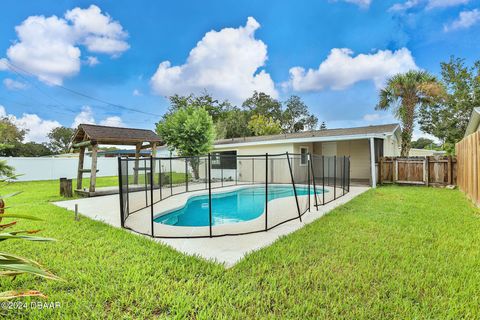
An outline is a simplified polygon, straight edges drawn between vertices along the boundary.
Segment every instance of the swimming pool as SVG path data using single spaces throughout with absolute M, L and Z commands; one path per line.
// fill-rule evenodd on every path
M 219 225 L 246 221 L 254 219 L 258 217 L 264 212 L 265 206 L 265 189 L 262 185 L 257 187 L 247 187 L 228 192 L 212 194 L 212 225 Z M 208 195 L 200 195 L 189 198 L 183 207 L 167 213 L 153 220 L 157 223 L 178 226 L 187 226 L 192 227 L 209 225 L 209 216 Z M 280 198 L 290 197 L 294 196 L 293 186 L 289 185 L 282 186 L 278 185 L 272 185 L 268 187 L 268 201 Z M 308 187 L 296 187 L 297 196 L 308 195 Z M 317 194 L 321 194 L 323 191 L 317 188 Z M 312 187 L 309 194 L 315 194 Z

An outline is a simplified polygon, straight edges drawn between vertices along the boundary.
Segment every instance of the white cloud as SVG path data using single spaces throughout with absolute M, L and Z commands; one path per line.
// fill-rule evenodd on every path
M 64 78 L 76 75 L 80 70 L 80 61 L 81 51 L 78 45 L 85 45 L 88 51 L 109 54 L 115 57 L 130 47 L 124 40 L 127 34 L 118 22 L 114 21 L 106 14 L 102 14 L 100 9 L 95 4 L 86 9 L 76 8 L 66 13 L 64 19 L 56 16 L 30 16 L 15 28 L 18 38 L 7 50 L 7 56 L 10 63 L 37 76 L 39 80 L 49 83 L 61 84 Z
M 420 6 L 424 6 L 428 10 L 438 8 L 443 8 L 457 6 L 466 4 L 470 2 L 470 0 L 408 0 L 401 3 L 397 3 L 390 7 L 390 11 L 404 11 L 416 7 Z
M 371 122 L 369 121 L 376 121 L 381 119 L 382 117 L 383 116 L 377 113 L 372 113 L 374 114 L 366 114 L 363 116 L 363 120 Z
M 255 39 L 255 31 L 261 26 L 254 18 L 249 17 L 245 26 L 234 28 L 225 28 L 219 31 L 209 31 L 205 35 L 190 52 L 185 64 L 173 67 L 169 61 L 162 61 L 155 73 L 151 78 L 151 85 L 154 92 L 161 95 L 200 93 L 205 90 L 219 98 L 228 99 L 234 102 L 239 102 L 250 96 L 254 90 L 261 91 L 276 97 L 277 93 L 270 75 L 260 68 L 264 66 L 267 59 L 267 47 L 261 40 Z
M 412 8 L 418 6 L 421 2 L 421 0 L 408 0 L 402 3 L 397 3 L 390 7 L 389 11 L 404 11 Z
M 88 9 L 75 8 L 67 12 L 65 16 L 66 19 L 72 22 L 74 33 L 78 42 L 86 46 L 89 51 L 116 55 L 120 54 L 130 48 L 128 43 L 124 41 L 128 35 L 118 21 L 114 21 L 108 14 L 103 14 L 100 8 L 92 4 Z
M 0 119 L 3 118 L 7 117 L 7 115 L 5 107 L 2 105 L 0 105 Z
M 5 78 L 3 81 L 4 86 L 9 90 L 22 90 L 27 88 L 28 87 L 27 84 L 9 78 Z
M 77 114 L 71 126 L 73 128 L 77 128 L 81 124 L 96 124 L 96 122 L 93 114 L 93 110 L 88 106 L 83 106 L 81 112 Z M 124 126 L 122 119 L 118 116 L 110 116 L 100 121 L 100 125 L 119 127 Z
M 8 60 L 4 58 L 0 58 L 0 71 L 4 71 L 9 70 L 8 64 Z
M 85 63 L 89 66 L 94 66 L 100 63 L 97 57 L 92 56 L 88 56 L 85 61 Z
M 125 126 L 121 118 L 117 116 L 110 116 L 112 117 L 107 117 L 107 118 L 101 121 L 100 120 L 100 125 L 117 127 L 121 127 Z
M 320 65 L 318 69 L 310 69 L 306 70 L 301 67 L 295 67 L 290 69 L 290 79 L 288 85 L 296 91 L 320 91 L 329 88 L 336 90 L 344 89 L 358 82 L 368 80 L 373 81 L 377 88 L 382 87 L 387 79 L 395 74 L 413 69 L 418 69 L 410 52 L 407 48 L 403 48 L 396 51 L 385 50 L 381 50 L 371 54 L 360 54 L 354 57 L 352 50 L 344 48 L 345 49 L 333 48 L 327 58 Z
M 18 118 L 12 114 L 8 114 L 3 106 L 0 105 L 0 118 L 8 117 L 16 126 L 27 131 L 25 138 L 25 142 L 32 142 L 41 143 L 46 142 L 49 140 L 47 136 L 50 131 L 55 128 L 61 126 L 60 122 L 53 120 L 45 120 L 41 118 L 36 114 L 32 114 L 26 113 L 22 114 L 22 117 Z
M 360 7 L 366 8 L 370 6 L 371 2 L 371 0 L 340 0 L 345 2 L 354 4 Z
M 429 0 L 426 8 L 428 9 L 439 8 L 449 7 L 461 5 L 466 4 L 470 2 L 470 0 Z
M 81 112 L 75 116 L 74 121 L 71 126 L 72 128 L 76 128 L 81 124 L 95 124 L 95 120 L 93 116 L 93 112 L 91 108 L 88 106 L 83 106 Z
M 444 30 L 445 32 L 457 30 L 462 29 L 466 29 L 476 24 L 480 21 L 480 10 L 478 9 L 474 9 L 470 11 L 464 11 L 460 12 L 459 17 L 451 23 L 449 24 L 444 25 Z
M 132 93 L 134 97 L 135 96 L 142 96 L 142 94 L 138 89 L 134 89 Z

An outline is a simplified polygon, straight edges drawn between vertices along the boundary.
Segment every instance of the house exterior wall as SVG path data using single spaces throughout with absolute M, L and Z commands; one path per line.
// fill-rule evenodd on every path
M 384 140 L 384 156 L 400 156 L 400 142 L 398 136 L 394 134 L 394 135 L 387 136 Z

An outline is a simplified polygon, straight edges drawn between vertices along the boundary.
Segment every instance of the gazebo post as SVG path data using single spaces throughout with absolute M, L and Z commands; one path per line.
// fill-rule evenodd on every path
M 134 184 L 138 184 L 139 166 L 139 160 L 141 149 L 142 144 L 141 143 L 136 145 L 135 154 L 134 174 Z
M 89 192 L 95 192 L 96 181 L 97 163 L 97 156 L 98 146 L 99 145 L 96 144 L 92 145 L 92 153 L 91 158 L 92 156 L 91 168 L 90 185 Z
M 82 172 L 84 165 L 85 147 L 80 147 L 79 154 L 78 170 L 77 175 L 77 190 L 81 190 L 82 188 L 83 172 Z

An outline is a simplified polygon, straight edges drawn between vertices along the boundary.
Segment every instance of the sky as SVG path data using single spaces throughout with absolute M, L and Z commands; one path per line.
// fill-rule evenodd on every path
M 423 69 L 439 76 L 440 64 L 452 55 L 464 58 L 469 65 L 479 58 L 480 0 L 319 0 L 301 1 L 271 0 L 172 1 L 120 0 L 112 1 L 2 0 L 0 14 L 0 117 L 8 116 L 20 127 L 28 130 L 26 141 L 45 142 L 49 131 L 58 126 L 75 127 L 80 123 L 87 123 L 153 129 L 168 107 L 168 95 L 210 92 L 216 99 L 227 99 L 238 106 L 255 91 L 263 91 L 282 101 L 293 95 L 299 95 L 314 114 L 330 128 L 358 126 L 397 122 L 389 112 L 375 111 L 379 91 L 390 76 L 413 69 Z M 414 138 L 424 136 L 417 127 Z

